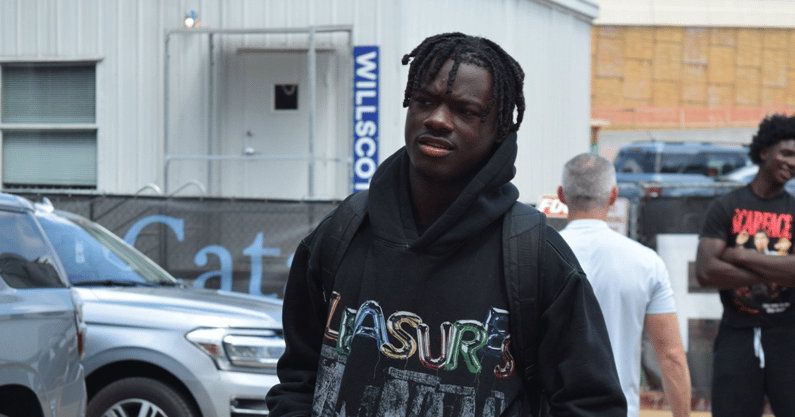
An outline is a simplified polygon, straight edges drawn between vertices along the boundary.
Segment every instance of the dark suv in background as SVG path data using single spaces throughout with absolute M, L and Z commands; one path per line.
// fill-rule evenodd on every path
M 720 187 L 713 186 L 717 178 L 744 167 L 752 165 L 747 147 L 694 142 L 666 142 L 653 141 L 635 143 L 621 147 L 614 162 L 620 192 L 620 196 L 629 198 L 667 196 L 714 195 Z

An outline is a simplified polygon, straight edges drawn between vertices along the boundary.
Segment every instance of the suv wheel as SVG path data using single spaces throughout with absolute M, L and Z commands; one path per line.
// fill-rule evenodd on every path
M 133 377 L 116 381 L 101 389 L 91 400 L 88 404 L 86 417 L 126 417 L 130 416 L 147 417 L 191 417 L 198 416 L 183 395 L 170 386 L 151 378 Z

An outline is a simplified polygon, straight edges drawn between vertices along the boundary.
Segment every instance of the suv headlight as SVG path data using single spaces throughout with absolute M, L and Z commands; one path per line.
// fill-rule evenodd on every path
M 237 369 L 271 373 L 275 373 L 276 365 L 285 348 L 284 340 L 273 330 L 258 331 L 239 329 L 213 328 L 200 328 L 186 334 L 187 339 L 211 357 L 219 368 L 225 370 Z

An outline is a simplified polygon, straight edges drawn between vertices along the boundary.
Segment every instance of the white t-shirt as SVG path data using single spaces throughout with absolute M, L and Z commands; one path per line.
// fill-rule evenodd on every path
M 651 249 L 612 230 L 604 221 L 592 219 L 572 220 L 560 233 L 572 249 L 594 290 L 604 316 L 621 384 L 628 403 L 628 417 L 639 416 L 639 391 L 641 368 L 641 342 L 645 315 L 650 314 L 676 313 L 675 303 L 667 269 L 662 259 Z

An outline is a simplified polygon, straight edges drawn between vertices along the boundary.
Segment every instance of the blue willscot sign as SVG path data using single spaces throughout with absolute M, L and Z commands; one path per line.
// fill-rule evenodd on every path
M 378 112 L 379 106 L 378 96 L 379 86 L 379 46 L 358 46 L 353 48 L 354 62 L 354 117 L 353 124 L 354 128 L 353 155 L 353 192 L 368 189 L 370 181 L 378 165 L 378 146 L 379 124 Z

